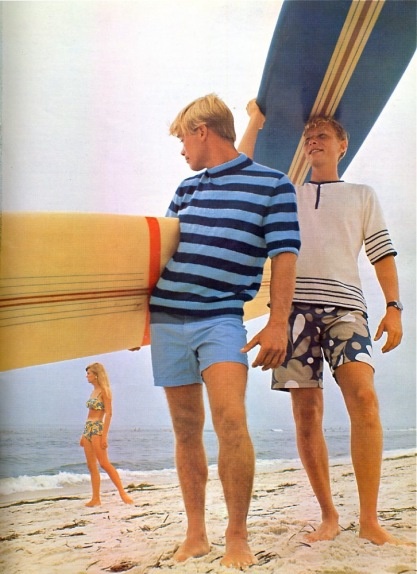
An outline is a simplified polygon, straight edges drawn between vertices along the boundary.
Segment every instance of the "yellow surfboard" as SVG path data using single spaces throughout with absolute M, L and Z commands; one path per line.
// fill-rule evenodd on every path
M 62 213 L 4 213 L 1 220 L 0 329 L 0 371 L 141 347 L 150 343 L 148 303 L 150 293 L 164 267 L 176 248 L 179 237 L 178 220 L 170 218 L 98 214 Z M 259 296 L 245 308 L 245 320 L 268 313 L 269 287 L 269 268 L 267 267 Z

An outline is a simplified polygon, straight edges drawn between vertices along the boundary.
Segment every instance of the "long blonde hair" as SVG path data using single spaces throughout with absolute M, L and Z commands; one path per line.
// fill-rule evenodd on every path
M 91 364 L 86 367 L 86 371 L 90 370 L 95 376 L 96 374 L 98 384 L 102 390 L 105 397 L 110 398 L 112 397 L 112 395 L 109 378 L 103 365 L 97 362 Z

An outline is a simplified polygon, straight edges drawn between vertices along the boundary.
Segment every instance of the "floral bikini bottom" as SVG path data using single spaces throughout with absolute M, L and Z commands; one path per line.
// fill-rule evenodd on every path
M 95 421 L 87 420 L 85 426 L 83 434 L 84 437 L 91 442 L 92 436 L 97 435 L 97 436 L 101 436 L 103 431 L 103 422 L 101 421 Z

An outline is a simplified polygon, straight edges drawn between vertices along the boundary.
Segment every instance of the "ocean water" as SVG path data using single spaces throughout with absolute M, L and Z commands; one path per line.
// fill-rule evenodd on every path
M 30 492 L 39 490 L 61 488 L 67 486 L 88 483 L 89 479 L 83 449 L 79 445 L 82 427 L 37 426 L 32 428 L 0 427 L 0 496 L 20 492 Z M 146 480 L 156 473 L 174 474 L 174 440 L 171 428 L 147 429 L 136 427 L 123 428 L 111 427 L 109 440 L 109 458 L 119 471 L 124 483 Z M 258 465 L 265 465 L 271 461 L 285 463 L 298 460 L 294 433 L 293 429 L 266 428 L 262 429 L 251 429 L 251 435 L 254 443 Z M 384 430 L 384 450 L 394 454 L 413 451 L 416 446 L 416 429 Z M 349 433 L 347 429 L 325 429 L 330 457 L 334 459 L 349 457 Z M 214 432 L 206 429 L 204 436 L 209 465 L 215 465 L 217 460 L 217 440 Z

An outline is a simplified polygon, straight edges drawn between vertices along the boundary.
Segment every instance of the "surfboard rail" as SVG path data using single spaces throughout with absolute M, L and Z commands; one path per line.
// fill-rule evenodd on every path
M 358 151 L 389 99 L 416 51 L 416 2 L 389 0 L 285 0 L 282 6 L 266 60 L 257 99 L 260 108 L 266 115 L 266 121 L 257 138 L 254 160 L 287 173 L 295 184 L 302 184 L 308 175 L 309 167 L 302 153 L 302 135 L 305 122 L 312 116 L 317 114 L 332 115 L 344 125 L 350 135 L 347 153 L 340 163 L 340 173 L 344 172 Z

